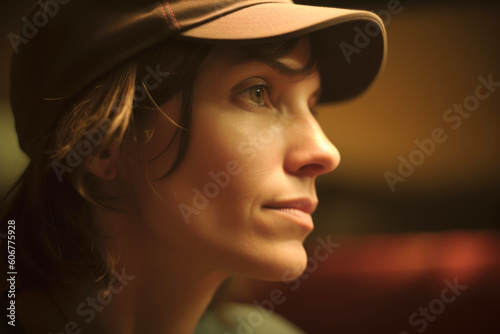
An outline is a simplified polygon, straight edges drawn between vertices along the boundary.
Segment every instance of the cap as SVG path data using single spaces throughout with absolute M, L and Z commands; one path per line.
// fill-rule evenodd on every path
M 127 0 L 47 0 L 39 3 L 23 22 L 20 38 L 15 46 L 11 66 L 11 84 L 10 95 L 20 146 L 30 157 L 35 149 L 38 140 L 57 120 L 68 101 L 84 87 L 122 62 L 154 45 L 171 38 L 210 43 L 254 44 L 277 41 L 309 34 L 316 50 L 321 76 L 323 94 L 320 101 L 324 102 L 344 100 L 358 95 L 370 85 L 384 62 L 386 50 L 386 33 L 383 23 L 379 17 L 371 12 L 293 4 L 291 0 L 260 1 L 256 0 Z

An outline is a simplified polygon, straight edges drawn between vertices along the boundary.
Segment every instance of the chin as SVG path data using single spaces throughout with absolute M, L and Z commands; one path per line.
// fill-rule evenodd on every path
M 267 254 L 261 257 L 259 262 L 256 267 L 253 268 L 252 273 L 247 273 L 245 276 L 256 279 L 268 281 L 290 281 L 300 276 L 306 268 L 307 264 L 307 255 L 303 245 L 299 242 L 291 243 L 285 246 L 281 246 L 273 252 L 271 257 Z M 261 261 L 265 258 L 265 262 Z

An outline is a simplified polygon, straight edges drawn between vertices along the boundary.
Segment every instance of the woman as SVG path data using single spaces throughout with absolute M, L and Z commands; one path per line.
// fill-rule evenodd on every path
M 305 268 L 307 258 L 302 243 L 313 227 L 311 216 L 317 205 L 314 183 L 316 176 L 332 171 L 339 163 L 339 154 L 320 129 L 311 110 L 318 102 L 345 100 L 362 92 L 373 80 L 384 60 L 385 32 L 380 19 L 371 13 L 295 5 L 289 1 L 164 1 L 81 1 L 41 3 L 33 13 L 46 13 L 47 22 L 32 39 L 19 45 L 12 64 L 11 98 L 20 144 L 32 161 L 3 204 L 3 226 L 15 225 L 16 269 L 16 329 L 31 333 L 193 333 L 220 284 L 232 274 L 267 280 L 298 277 Z M 236 318 L 223 320 L 204 316 L 197 332 L 277 332 L 275 319 L 249 328 Z M 300 332 L 283 322 L 281 332 Z M 7 306 L 13 300 L 6 294 Z

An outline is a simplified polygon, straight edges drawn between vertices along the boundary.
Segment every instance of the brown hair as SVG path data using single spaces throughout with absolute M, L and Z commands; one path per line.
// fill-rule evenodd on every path
M 133 140 L 140 144 L 146 143 L 153 130 L 151 119 L 159 111 L 169 119 L 168 113 L 158 107 L 178 94 L 182 94 L 181 112 L 175 133 L 165 151 L 178 136 L 180 143 L 175 161 L 164 177 L 176 169 L 183 159 L 188 144 L 194 86 L 198 69 L 203 61 L 212 50 L 214 46 L 169 40 L 168 44 L 156 46 L 119 66 L 90 85 L 74 97 L 57 124 L 41 140 L 43 149 L 33 156 L 27 169 L 2 202 L 2 230 L 7 230 L 7 220 L 16 219 L 17 268 L 19 272 L 23 272 L 21 284 L 42 284 L 57 277 L 62 280 L 85 276 L 95 280 L 106 278 L 114 268 L 116 259 L 98 242 L 99 235 L 89 215 L 93 205 L 115 210 L 103 203 L 103 198 L 96 189 L 96 179 L 84 168 L 91 155 L 106 155 L 108 146 L 114 144 L 121 145 L 124 140 Z M 242 54 L 272 62 L 290 53 L 298 42 L 299 38 L 282 42 L 241 48 Z M 157 81 L 152 90 L 143 79 L 156 70 Z

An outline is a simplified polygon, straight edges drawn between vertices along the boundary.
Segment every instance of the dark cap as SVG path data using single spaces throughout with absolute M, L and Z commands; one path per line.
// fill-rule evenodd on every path
M 331 102 L 351 98 L 365 90 L 375 78 L 385 60 L 386 46 L 386 34 L 382 20 L 372 12 L 300 5 L 287 0 L 262 1 L 254 0 L 156 0 L 47 0 L 39 3 L 24 22 L 18 42 L 14 49 L 11 70 L 11 103 L 14 114 L 20 146 L 29 156 L 35 150 L 38 139 L 51 128 L 70 99 L 84 87 L 122 62 L 154 45 L 171 38 L 210 43 L 254 44 L 276 41 L 310 34 L 317 53 L 323 89 L 322 102 Z

